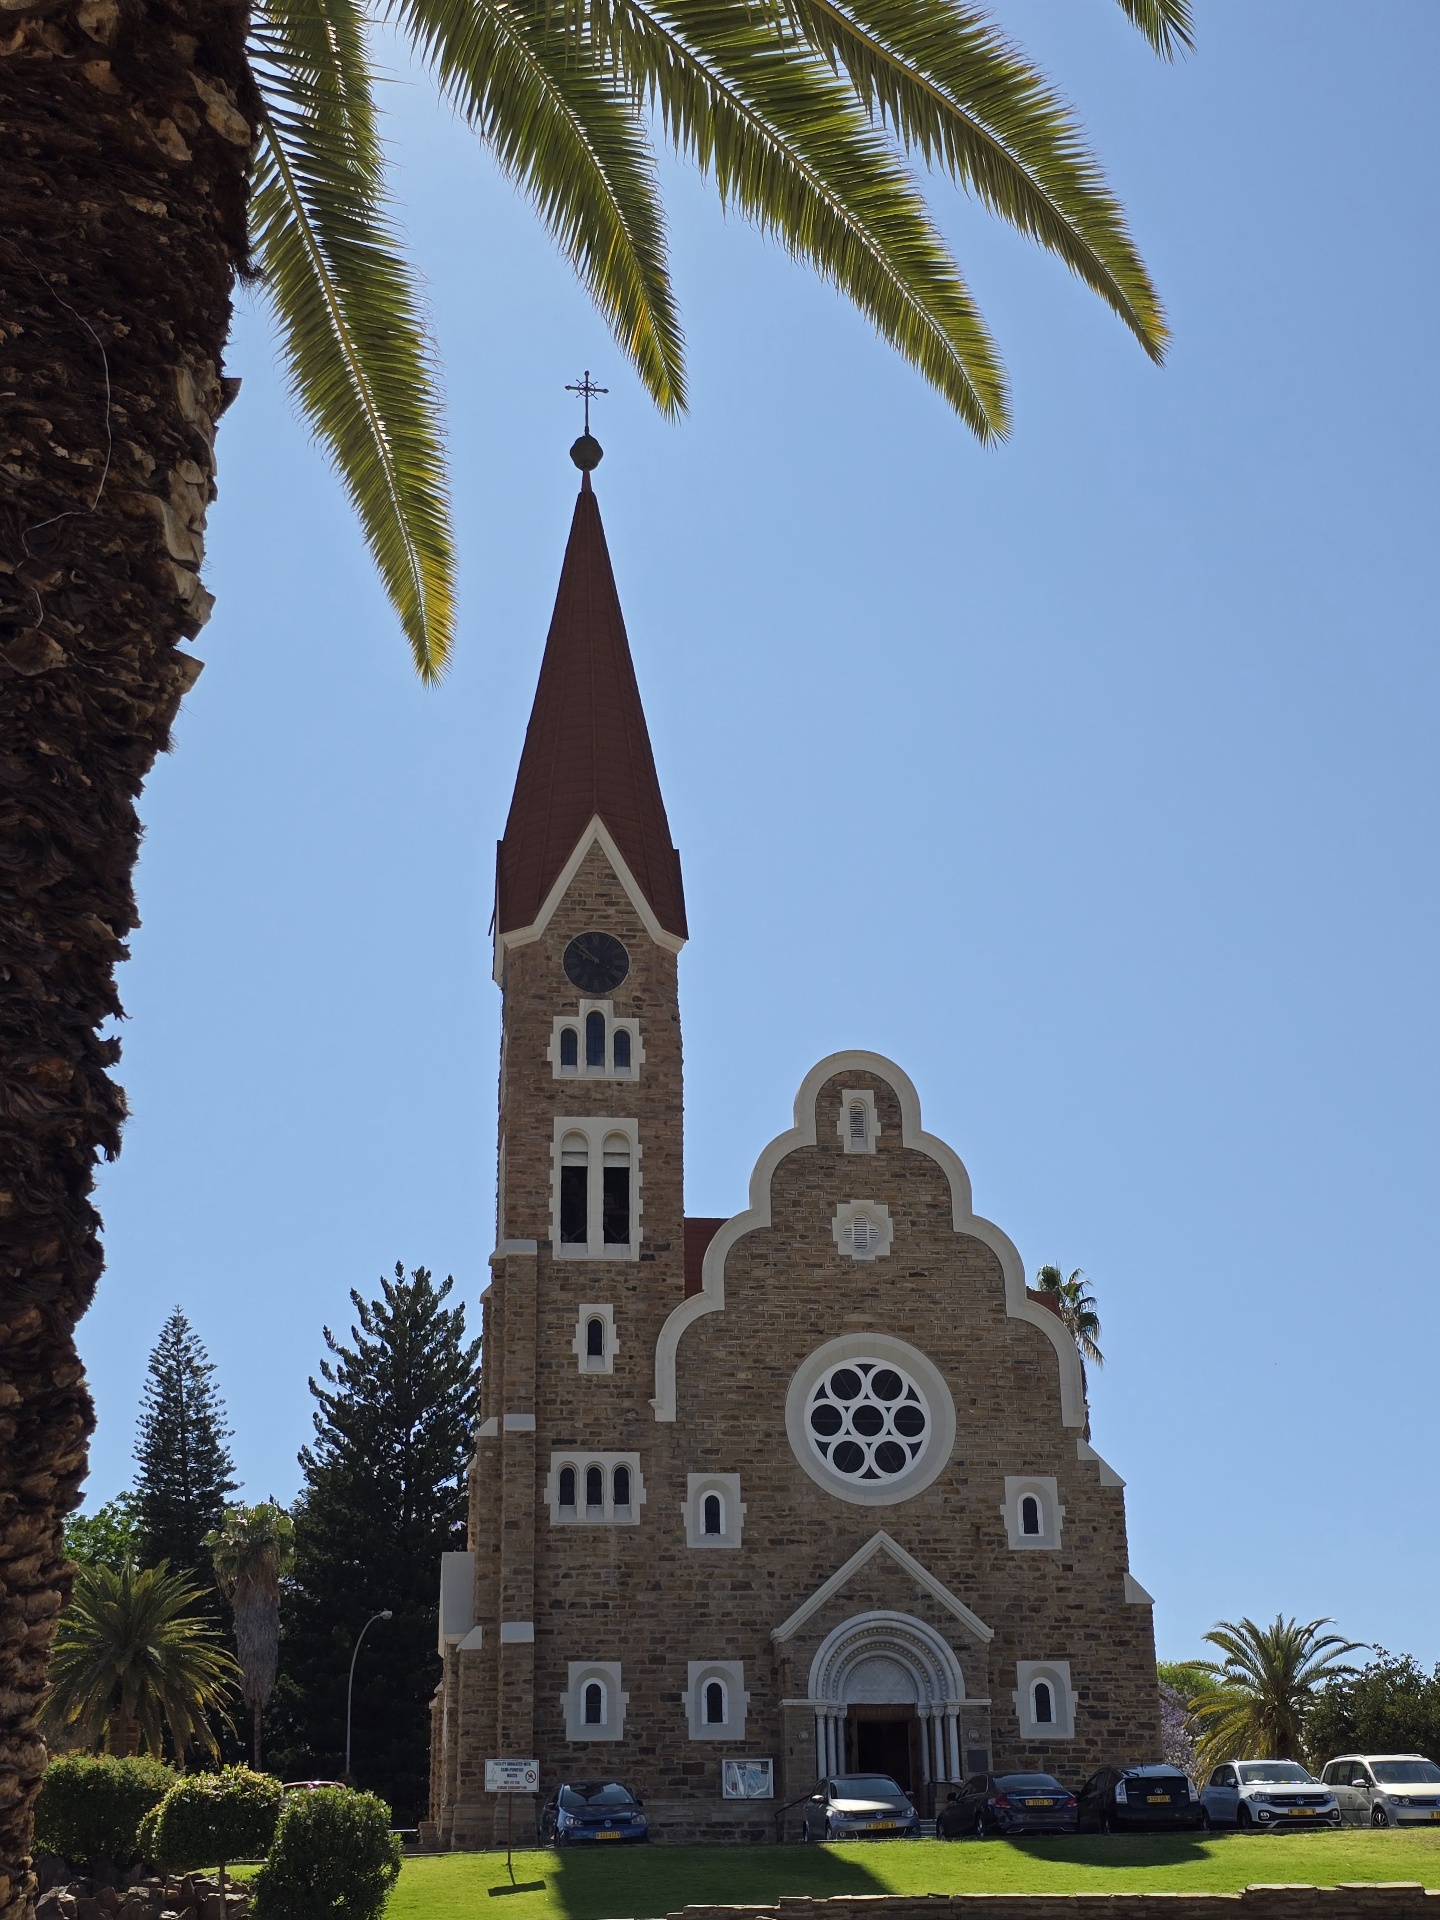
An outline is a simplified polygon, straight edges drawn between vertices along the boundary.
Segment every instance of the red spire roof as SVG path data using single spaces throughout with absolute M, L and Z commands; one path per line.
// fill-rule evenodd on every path
M 672 842 L 598 506 L 587 471 L 582 480 L 505 832 L 497 851 L 497 930 L 501 935 L 531 925 L 594 815 L 601 818 L 663 929 L 680 940 L 688 937 L 679 856 Z

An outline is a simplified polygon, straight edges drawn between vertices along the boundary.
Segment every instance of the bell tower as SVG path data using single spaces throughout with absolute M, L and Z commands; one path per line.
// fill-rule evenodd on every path
M 497 850 L 493 973 L 503 995 L 496 1246 L 485 1305 L 481 1419 L 471 1486 L 470 1553 L 454 1556 L 455 1610 L 440 1628 L 447 1673 L 436 1702 L 439 1764 L 432 1801 L 455 1844 L 489 1843 L 495 1836 L 496 1800 L 483 1792 L 484 1757 L 526 1758 L 552 1742 L 568 1673 L 549 1656 L 551 1595 L 566 1591 L 585 1542 L 603 1541 L 605 1579 L 618 1595 L 639 1579 L 647 1457 L 654 1444 L 653 1357 L 662 1322 L 685 1295 L 682 1063 L 676 961 L 687 932 L 680 864 L 671 836 L 591 475 L 602 452 L 587 430 L 571 450 L 582 477 L 508 819 Z M 530 1801 L 514 1808 L 518 1823 L 534 1819 Z

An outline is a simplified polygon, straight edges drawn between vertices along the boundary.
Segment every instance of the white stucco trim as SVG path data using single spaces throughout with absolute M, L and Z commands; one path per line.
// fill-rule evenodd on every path
M 994 1630 L 988 1626 L 918 1561 L 881 1528 L 780 1625 L 772 1630 L 771 1638 L 780 1644 L 791 1638 L 877 1554 L 883 1552 L 926 1593 L 954 1616 L 984 1645 L 994 1638 Z
M 1059 1500 L 1057 1479 L 1053 1476 L 1033 1476 L 1006 1476 L 1004 1482 L 1005 1495 L 1001 1510 L 1006 1525 L 1009 1545 L 1013 1551 L 1059 1550 L 1061 1544 L 1065 1509 Z M 1021 1503 L 1029 1495 L 1037 1503 L 1040 1533 L 1027 1535 L 1022 1528 Z
M 1126 1482 L 1094 1449 L 1085 1439 L 1079 1438 L 1076 1444 L 1077 1457 L 1080 1461 L 1097 1464 L 1099 1472 L 1099 1481 L 1102 1486 L 1120 1489 L 1125 1488 Z
M 498 1416 L 491 1416 L 480 1423 L 477 1429 L 477 1439 L 492 1439 L 498 1437 L 499 1425 Z
M 1075 1695 L 1071 1684 L 1070 1667 L 1067 1660 L 1021 1661 L 1016 1663 L 1017 1687 L 1012 1697 L 1022 1740 L 1037 1741 L 1070 1740 L 1075 1736 Z M 1042 1682 L 1049 1687 L 1054 1719 L 1042 1722 L 1035 1718 L 1035 1686 Z
M 511 949 L 540 940 L 569 889 L 592 845 L 599 845 L 652 941 L 677 955 L 686 941 L 663 928 L 603 820 L 598 814 L 592 817 L 541 906 L 537 919 L 526 927 L 495 935 L 493 978 L 502 988 L 504 955 Z
M 620 1347 L 615 1325 L 614 1308 L 609 1303 L 580 1303 L 572 1347 L 580 1374 L 613 1374 L 615 1356 Z M 604 1330 L 601 1355 L 597 1356 L 588 1353 L 588 1327 L 591 1320 L 599 1320 Z
M 688 1736 L 691 1741 L 710 1740 L 739 1741 L 744 1739 L 747 1713 L 750 1696 L 745 1689 L 743 1663 L 737 1660 L 688 1661 L 686 1692 L 681 1696 L 687 1719 Z M 704 1718 L 704 1694 L 707 1683 L 719 1681 L 726 1712 L 722 1721 L 712 1722 Z
M 535 1637 L 533 1621 L 501 1621 L 499 1631 L 499 1639 L 502 1644 L 533 1644 Z
M 876 1113 L 874 1089 L 842 1089 L 840 1110 L 837 1119 L 837 1131 L 846 1154 L 875 1155 L 876 1143 L 882 1130 Z M 865 1119 L 863 1135 L 859 1140 L 854 1138 L 851 1126 L 851 1108 L 857 1105 L 864 1109 Z
M 825 1704 L 846 1703 L 855 1697 L 848 1685 L 856 1668 L 875 1656 L 890 1659 L 906 1671 L 914 1687 L 914 1704 L 928 1709 L 939 1703 L 973 1705 L 966 1701 L 963 1672 L 955 1652 L 935 1629 L 913 1616 L 889 1610 L 876 1610 L 857 1615 L 840 1623 L 822 1642 L 811 1662 L 808 1681 L 810 1697 Z
M 1124 1576 L 1124 1597 L 1127 1604 L 1149 1606 L 1154 1604 L 1153 1597 L 1140 1584 L 1131 1573 L 1127 1570 Z
M 822 1343 L 799 1364 L 788 1386 L 784 1411 L 787 1437 L 796 1460 L 804 1472 L 829 1495 L 854 1506 L 875 1507 L 898 1505 L 914 1497 L 937 1479 L 955 1454 L 956 1418 L 953 1400 L 946 1379 L 923 1352 L 904 1341 L 879 1333 L 846 1334 Z M 905 1470 L 888 1480 L 862 1481 L 837 1472 L 815 1451 L 808 1426 L 809 1401 L 818 1384 L 835 1368 L 847 1362 L 867 1360 L 887 1364 L 909 1376 L 925 1403 L 929 1433 L 918 1455 Z
M 832 1219 L 831 1227 L 833 1240 L 841 1255 L 861 1263 L 889 1257 L 893 1246 L 894 1229 L 888 1207 L 883 1203 L 868 1199 L 857 1199 L 840 1203 Z M 860 1244 L 856 1231 L 857 1218 L 864 1223 L 864 1246 Z
M 438 1650 L 442 1658 L 450 1648 L 461 1645 L 474 1627 L 474 1554 L 470 1551 L 454 1551 L 441 1554 L 438 1624 Z
M 595 1741 L 618 1741 L 624 1738 L 624 1721 L 630 1695 L 622 1687 L 622 1663 L 603 1661 L 568 1661 L 568 1688 L 559 1696 L 565 1719 L 567 1740 L 573 1743 Z M 591 1683 L 600 1685 L 603 1719 L 597 1724 L 584 1722 L 584 1689 Z
M 743 1543 L 743 1524 L 748 1505 L 741 1500 L 741 1477 L 734 1473 L 688 1473 L 687 1478 L 687 1497 L 681 1506 L 688 1548 L 700 1550 L 733 1550 L 741 1548 Z M 704 1503 L 708 1494 L 715 1494 L 721 1502 L 722 1531 L 717 1535 L 704 1533 Z
M 705 1314 L 725 1310 L 724 1265 L 729 1251 L 745 1233 L 771 1225 L 771 1184 L 780 1162 L 794 1150 L 817 1145 L 817 1104 L 820 1090 L 829 1079 L 848 1073 L 869 1073 L 885 1081 L 897 1098 L 902 1116 L 902 1146 L 925 1153 L 946 1172 L 952 1196 L 953 1231 L 978 1239 L 998 1257 L 1003 1271 L 1007 1315 L 1035 1326 L 1053 1346 L 1057 1358 L 1062 1424 L 1082 1429 L 1085 1423 L 1085 1399 L 1079 1356 L 1069 1332 L 1053 1312 L 1027 1299 L 1025 1267 L 1013 1242 L 997 1225 L 974 1214 L 969 1175 L 955 1150 L 923 1129 L 919 1099 L 913 1083 L 897 1064 L 875 1053 L 853 1049 L 826 1056 L 809 1071 L 796 1094 L 793 1126 L 768 1144 L 757 1161 L 749 1184 L 749 1206 L 723 1225 L 705 1250 L 701 1290 L 671 1311 L 657 1338 L 655 1395 L 651 1403 L 657 1422 L 676 1419 L 676 1366 L 680 1342 L 686 1330 Z

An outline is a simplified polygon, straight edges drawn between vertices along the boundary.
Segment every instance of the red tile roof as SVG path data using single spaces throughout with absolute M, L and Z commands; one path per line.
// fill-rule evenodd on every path
M 706 1250 L 720 1228 L 727 1223 L 724 1218 L 704 1217 L 686 1217 L 683 1224 L 684 1236 L 685 1298 L 703 1291 L 703 1261 Z
M 531 925 L 593 815 L 602 818 L 662 928 L 679 938 L 688 937 L 680 862 L 671 837 L 596 498 L 587 472 L 582 480 L 504 837 L 497 849 L 497 929 L 502 933 Z

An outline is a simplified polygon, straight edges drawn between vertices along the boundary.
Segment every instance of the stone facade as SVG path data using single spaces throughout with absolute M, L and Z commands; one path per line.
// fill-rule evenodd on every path
M 1076 1785 L 1101 1761 L 1159 1757 L 1160 1729 L 1149 1599 L 1129 1575 L 1122 1482 L 1088 1445 L 1082 1369 L 1059 1317 L 1027 1293 L 1019 1255 L 1002 1231 L 972 1213 L 969 1179 L 955 1154 L 923 1131 L 916 1092 L 899 1068 L 871 1053 L 838 1054 L 811 1070 L 797 1096 L 794 1124 L 761 1154 L 746 1211 L 720 1226 L 687 1286 L 683 1200 L 683 1088 L 675 932 L 666 932 L 598 813 L 527 927 L 497 930 L 497 974 L 503 994 L 498 1243 L 485 1309 L 482 1415 L 472 1478 L 469 1554 L 448 1557 L 441 1611 L 442 1682 L 435 1696 L 430 1833 L 444 1844 L 492 1844 L 506 1812 L 483 1788 L 487 1758 L 539 1758 L 542 1796 L 563 1780 L 618 1776 L 644 1796 L 656 1838 L 771 1839 L 776 1811 L 827 1772 L 877 1770 L 897 1775 L 928 1813 L 947 1784 L 987 1766 L 1045 1769 Z M 603 1157 L 605 1205 L 628 1185 L 631 1238 L 625 1245 L 567 1244 L 560 1219 L 562 1179 L 589 1180 L 594 1220 Z M 585 1001 L 565 970 L 569 943 L 597 931 L 622 943 L 625 977 L 601 998 Z M 584 1071 L 587 1016 L 633 1038 L 627 1074 Z M 727 1798 L 727 1762 L 770 1762 L 772 1798 Z M 572 1027 L 580 1065 L 565 1067 L 558 1022 Z M 517 1839 L 533 1830 L 534 1802 L 515 1806 Z

